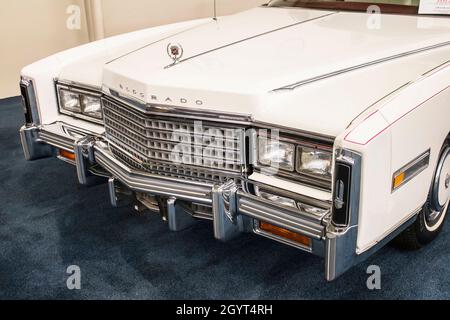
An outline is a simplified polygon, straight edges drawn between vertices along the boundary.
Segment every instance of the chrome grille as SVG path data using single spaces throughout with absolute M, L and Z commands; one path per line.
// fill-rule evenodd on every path
M 244 128 L 230 127 L 224 124 L 197 122 L 193 120 L 181 119 L 173 117 L 158 117 L 146 114 L 127 105 L 104 97 L 103 106 L 106 135 L 110 143 L 112 152 L 123 161 L 137 169 L 158 174 L 200 181 L 209 180 L 222 182 L 231 176 L 241 176 L 243 169 L 243 144 L 245 132 Z

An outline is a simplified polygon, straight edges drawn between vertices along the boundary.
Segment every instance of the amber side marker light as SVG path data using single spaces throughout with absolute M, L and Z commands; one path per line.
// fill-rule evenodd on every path
M 396 172 L 393 177 L 393 181 L 392 190 L 393 192 L 401 187 L 418 175 L 426 169 L 428 168 L 430 162 L 430 158 L 431 150 L 427 150 L 426 152 L 420 155 L 405 166 Z
M 307 237 L 283 228 L 281 228 L 265 222 L 260 222 L 260 230 L 279 237 L 292 241 L 306 247 L 310 248 L 311 246 L 311 239 Z
M 405 181 L 405 173 L 403 172 L 394 177 L 393 185 L 393 189 L 396 189 L 400 187 Z
M 71 152 L 64 150 L 60 149 L 59 151 L 59 155 L 63 158 L 73 161 L 75 161 L 75 154 Z

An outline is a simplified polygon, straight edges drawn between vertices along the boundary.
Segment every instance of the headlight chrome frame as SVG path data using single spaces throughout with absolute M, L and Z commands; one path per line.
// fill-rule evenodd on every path
M 293 144 L 295 148 L 294 157 L 294 170 L 289 171 L 279 167 L 275 175 L 280 177 L 318 187 L 322 189 L 331 190 L 332 180 L 332 174 L 334 165 L 333 154 L 333 144 L 327 144 L 321 141 L 317 141 L 295 136 L 285 133 L 281 130 L 279 130 L 279 141 L 283 143 Z M 300 155 L 298 151 L 302 147 L 315 149 L 326 152 L 330 154 L 331 167 L 331 175 L 328 176 L 318 175 L 301 172 L 297 169 L 298 158 Z M 253 165 L 258 171 L 267 170 L 270 172 L 271 167 L 263 164 L 259 161 L 259 148 L 260 138 L 271 140 L 270 132 L 274 128 L 267 130 L 258 127 L 257 131 L 255 144 L 257 149 L 255 153 L 256 158 Z
M 101 101 L 102 94 L 100 88 L 91 87 L 83 85 L 76 83 L 55 80 L 55 88 L 57 97 L 57 101 L 59 113 L 83 120 L 91 122 L 98 124 L 104 124 L 103 115 L 101 119 L 86 115 L 82 113 L 79 113 L 67 110 L 64 109 L 61 104 L 61 97 L 60 90 L 64 90 L 81 95 L 84 95 L 90 97 L 97 98 Z M 80 105 L 82 100 L 80 99 Z

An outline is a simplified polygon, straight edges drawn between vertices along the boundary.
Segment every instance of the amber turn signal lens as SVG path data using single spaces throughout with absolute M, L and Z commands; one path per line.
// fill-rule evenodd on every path
M 307 237 L 280 227 L 275 226 L 265 222 L 260 222 L 260 229 L 263 231 L 282 238 L 290 240 L 303 246 L 310 247 L 311 247 L 311 239 Z
M 64 150 L 60 149 L 59 151 L 59 155 L 64 158 L 72 161 L 75 161 L 75 154 L 71 152 Z
M 393 186 L 394 190 L 395 189 L 401 186 L 405 180 L 405 173 L 403 173 L 405 172 L 401 173 L 394 177 Z

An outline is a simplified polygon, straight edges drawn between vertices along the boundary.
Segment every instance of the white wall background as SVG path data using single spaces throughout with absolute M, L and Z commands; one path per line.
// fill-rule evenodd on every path
M 98 4 L 103 14 L 103 20 L 99 23 L 105 37 L 153 26 L 186 20 L 211 16 L 213 12 L 213 0 L 1 0 L 0 15 L 0 99 L 18 95 L 19 72 L 23 66 L 57 52 L 83 44 L 96 37 L 93 28 L 92 7 Z M 218 15 L 227 15 L 266 3 L 269 0 L 217 0 Z M 68 17 L 67 8 L 72 5 L 79 6 L 81 10 L 81 28 L 77 30 L 71 30 L 66 27 Z
M 0 13 L 0 98 L 18 95 L 19 72 L 22 67 L 34 61 L 64 49 L 79 45 L 88 41 L 88 33 L 84 19 L 81 29 L 72 31 L 66 28 L 67 16 L 66 11 L 69 5 L 74 4 L 79 5 L 84 11 L 84 0 L 1 0 Z
M 133 30 L 140 29 L 146 26 L 153 26 L 198 18 L 212 16 L 214 11 L 213 0 L 112 0 L 102 0 L 102 4 L 104 17 L 105 35 L 110 36 Z M 219 15 L 225 15 L 251 8 L 268 2 L 268 0 L 217 0 L 217 10 Z

